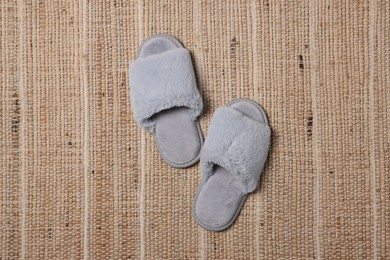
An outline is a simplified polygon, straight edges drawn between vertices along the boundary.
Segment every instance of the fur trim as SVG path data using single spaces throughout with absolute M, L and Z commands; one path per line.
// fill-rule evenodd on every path
M 241 181 L 245 191 L 248 193 L 255 190 L 263 167 L 267 157 L 270 141 L 270 129 L 268 125 L 263 124 L 248 117 L 233 108 L 227 107 L 220 107 L 215 113 L 212 120 L 204 146 L 201 153 L 201 163 L 202 171 L 204 176 L 203 181 L 206 182 L 209 177 L 213 174 L 213 168 L 215 164 L 223 167 L 233 174 L 237 178 Z
M 183 48 L 179 48 L 139 59 L 131 63 L 129 70 L 130 82 L 131 87 L 130 91 L 131 95 L 131 102 L 135 118 L 139 125 L 152 133 L 155 127 L 155 122 L 150 118 L 155 114 L 163 110 L 175 107 L 184 106 L 191 109 L 191 115 L 194 121 L 202 110 L 203 106 L 202 99 L 196 85 L 196 81 L 189 51 Z

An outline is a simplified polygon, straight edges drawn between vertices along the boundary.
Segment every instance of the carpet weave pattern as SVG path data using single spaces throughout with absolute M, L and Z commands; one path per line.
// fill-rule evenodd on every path
M 356 1 L 314 0 L 294 1 L 280 0 L 174 1 L 120 0 L 98 1 L 49 1 L 14 0 L 0 2 L 0 152 L 0 259 L 314 259 L 390 259 L 390 0 L 360 0 Z M 204 98 L 205 108 L 200 120 L 205 136 L 214 110 L 236 98 L 250 98 L 262 104 L 268 114 L 272 132 L 272 144 L 269 157 L 258 190 L 249 196 L 236 222 L 229 230 L 219 233 L 208 232 L 197 226 L 191 215 L 191 205 L 200 177 L 199 164 L 185 170 L 172 169 L 160 159 L 152 137 L 138 128 L 133 118 L 129 101 L 128 66 L 142 40 L 150 35 L 163 32 L 175 35 L 191 52 L 200 89 Z

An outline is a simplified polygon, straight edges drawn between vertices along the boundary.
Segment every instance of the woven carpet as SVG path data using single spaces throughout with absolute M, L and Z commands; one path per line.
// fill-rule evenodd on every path
M 390 2 L 385 0 L 355 1 L 312 0 L 296 1 L 279 0 L 225 1 L 126 1 L 122 0 L 100 1 L 5 1 L 0 2 L 0 95 L 0 259 L 281 259 L 390 259 Z M 272 130 L 272 148 L 257 191 L 249 196 L 235 224 L 229 230 L 219 233 L 209 232 L 197 226 L 191 215 L 191 204 L 201 176 L 199 165 L 183 170 L 174 169 L 161 161 L 151 135 L 139 129 L 134 121 L 129 100 L 128 65 L 142 40 L 150 35 L 163 32 L 175 35 L 191 52 L 199 86 L 206 106 L 200 120 L 205 136 L 214 110 L 235 98 L 250 98 L 262 104 L 267 112 Z

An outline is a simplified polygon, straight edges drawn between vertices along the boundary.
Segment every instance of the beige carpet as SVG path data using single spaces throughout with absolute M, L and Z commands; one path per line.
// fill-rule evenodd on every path
M 308 0 L 304 1 L 177 1 L 173 0 L 157 1 L 51 1 L 3 0 L 1 4 L 0 31 L 0 121 L 0 259 L 272 259 L 390 259 L 390 2 L 385 0 L 355 1 Z M 200 120 L 205 135 L 214 110 L 235 98 L 244 97 L 254 99 L 264 106 L 268 113 L 273 132 L 272 148 L 258 191 L 250 195 L 233 227 L 222 233 L 208 232 L 197 226 L 191 216 L 191 205 L 200 177 L 198 165 L 185 170 L 172 169 L 161 161 L 151 136 L 137 128 L 131 113 L 127 68 L 139 44 L 145 37 L 162 32 L 170 33 L 179 38 L 192 53 L 199 83 L 206 107 Z

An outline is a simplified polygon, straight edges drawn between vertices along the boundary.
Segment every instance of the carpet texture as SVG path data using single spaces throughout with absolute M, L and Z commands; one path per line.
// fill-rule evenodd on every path
M 38 1 L 21 0 L 0 2 L 0 121 L 0 259 L 257 259 L 336 259 L 390 259 L 390 2 L 383 0 L 337 1 L 333 0 L 275 1 L 174 1 L 121 1 Z M 268 114 L 272 132 L 272 143 L 269 157 L 258 190 L 249 196 L 235 224 L 227 231 L 220 233 L 208 232 L 197 226 L 191 216 L 191 206 L 200 178 L 199 165 L 181 171 L 162 163 L 151 135 L 138 128 L 134 120 L 129 102 L 128 63 L 135 58 L 138 46 L 145 37 L 162 32 L 173 34 L 190 50 L 205 105 L 200 121 L 205 135 L 214 110 L 236 98 L 250 98 L 262 104 Z

